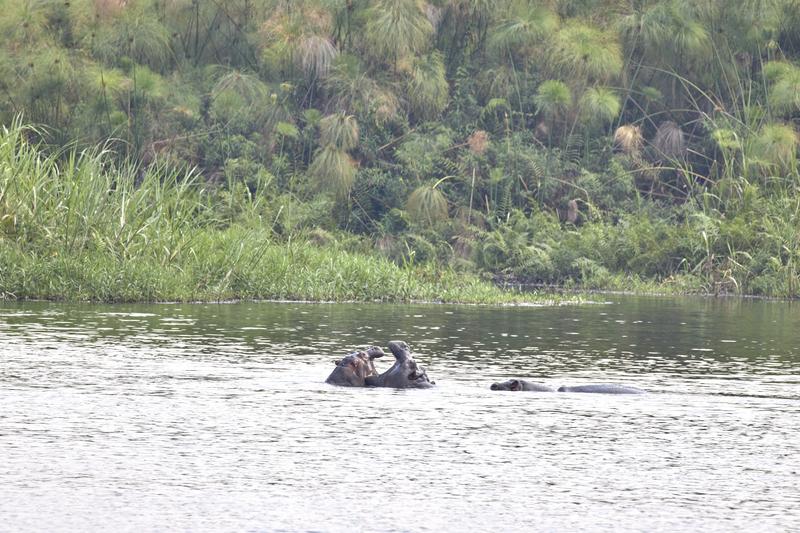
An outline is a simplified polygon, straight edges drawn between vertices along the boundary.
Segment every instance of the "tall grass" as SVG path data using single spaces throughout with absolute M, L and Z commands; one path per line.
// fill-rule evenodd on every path
M 713 293 L 726 292 L 784 297 L 800 297 L 800 278 L 797 267 L 800 239 L 800 173 L 797 162 L 797 153 L 800 143 L 796 130 L 768 110 L 781 108 L 772 95 L 768 96 L 764 111 L 753 112 L 757 91 L 746 76 L 735 70 L 729 91 L 732 101 L 726 110 L 718 105 L 724 98 L 708 90 L 704 90 L 688 79 L 674 72 L 668 72 L 688 95 L 693 94 L 691 112 L 698 117 L 708 132 L 711 146 L 705 148 L 714 161 L 710 175 L 705 177 L 693 174 L 686 163 L 671 162 L 674 171 L 692 177 L 686 181 L 692 200 L 688 207 L 692 211 L 684 227 L 695 235 L 687 249 L 695 251 L 684 256 L 685 273 L 698 279 L 705 292 Z M 770 63 L 761 65 L 768 70 Z
M 121 259 L 137 256 L 147 256 L 158 259 L 161 264 L 168 264 L 186 250 L 195 229 L 208 221 L 205 197 L 206 192 L 191 173 L 182 175 L 153 168 L 139 176 L 135 167 L 114 168 L 106 152 L 99 150 L 79 153 L 74 151 L 44 156 L 26 140 L 31 129 L 16 123 L 0 133 L 0 203 L 3 211 L 5 238 L 13 238 L 18 244 L 34 244 L 37 249 L 64 254 L 91 252 L 111 253 Z
M 483 303 L 543 301 L 544 296 L 511 294 L 470 276 L 431 266 L 401 267 L 385 259 L 352 253 L 332 244 L 322 249 L 300 239 L 279 240 L 258 209 L 264 194 L 259 189 L 237 198 L 241 205 L 222 207 L 217 191 L 208 187 L 193 173 L 177 173 L 154 167 L 142 173 L 133 167 L 115 168 L 103 150 L 45 156 L 27 141 L 31 130 L 17 122 L 0 131 L 0 297 L 106 301 L 205 301 L 239 299 L 398 301 L 414 300 Z

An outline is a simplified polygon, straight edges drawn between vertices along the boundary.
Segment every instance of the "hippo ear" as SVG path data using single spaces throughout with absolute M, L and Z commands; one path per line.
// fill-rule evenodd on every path
M 515 391 L 521 390 L 520 389 L 520 384 L 519 380 L 513 379 L 514 380 L 510 380 L 510 390 Z
M 338 359 L 333 361 L 334 365 L 338 366 L 341 362 L 341 359 Z

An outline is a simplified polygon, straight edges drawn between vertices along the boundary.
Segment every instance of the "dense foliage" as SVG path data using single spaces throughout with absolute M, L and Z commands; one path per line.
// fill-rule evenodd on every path
M 209 190 L 207 210 L 172 208 L 169 216 L 202 217 L 211 213 L 221 226 L 231 226 L 233 198 L 248 197 L 248 220 L 260 220 L 272 243 L 300 240 L 380 254 L 401 265 L 432 264 L 513 281 L 597 288 L 636 288 L 652 281 L 683 290 L 793 296 L 800 294 L 800 175 L 798 169 L 800 102 L 800 0 L 742 0 L 734 4 L 710 0 L 233 0 L 0 0 L 0 122 L 9 126 L 18 117 L 37 126 L 11 148 L 18 152 L 33 143 L 69 168 L 73 152 L 100 146 L 115 157 L 114 168 L 138 168 L 116 178 L 102 195 L 124 183 L 136 203 L 139 187 L 153 176 L 196 176 L 184 184 L 193 191 Z M 14 242 L 18 253 L 40 252 L 45 235 L 23 227 L 7 182 L 0 184 L 0 241 Z M 6 168 L 0 179 L 17 179 L 23 170 Z M 75 243 L 66 233 L 58 246 Z
M 116 302 L 139 301 L 214 301 L 238 299 L 277 299 L 281 300 L 494 303 L 553 303 L 565 299 L 503 290 L 472 275 L 459 273 L 435 264 L 398 266 L 390 261 L 326 239 L 324 232 L 311 232 L 299 240 L 276 238 L 276 230 L 294 216 L 280 208 L 265 221 L 266 208 L 258 188 L 254 194 L 242 186 L 233 193 L 221 188 L 203 186 L 197 174 L 178 174 L 154 165 L 141 174 L 131 167 L 115 167 L 105 152 L 89 152 L 68 157 L 45 157 L 23 140 L 32 130 L 17 125 L 13 128 L 0 130 L 0 193 L 4 239 L 0 248 L 0 299 L 56 299 Z

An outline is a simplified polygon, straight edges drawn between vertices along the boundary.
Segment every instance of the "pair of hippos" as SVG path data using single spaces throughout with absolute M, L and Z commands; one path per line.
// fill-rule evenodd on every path
M 365 387 L 418 388 L 429 388 L 436 384 L 428 378 L 424 368 L 417 364 L 413 357 L 410 349 L 404 341 L 390 341 L 389 348 L 395 359 L 394 365 L 385 372 L 378 374 L 374 365 L 374 360 L 386 355 L 380 347 L 374 346 L 364 350 L 354 352 L 335 362 L 336 367 L 325 381 L 330 384 L 345 386 Z
M 428 378 L 424 368 L 416 363 L 408 345 L 402 341 L 391 341 L 388 346 L 395 359 L 393 366 L 386 371 L 380 374 L 375 370 L 374 360 L 385 355 L 382 349 L 376 346 L 354 352 L 335 362 L 336 367 L 325 381 L 330 384 L 343 386 L 364 387 L 415 388 L 430 388 L 436 384 Z M 504 382 L 491 384 L 490 390 L 506 391 L 571 392 L 618 394 L 640 394 L 646 392 L 636 387 L 612 384 L 598 384 L 571 386 L 562 386 L 557 389 L 544 385 L 520 379 L 512 379 Z

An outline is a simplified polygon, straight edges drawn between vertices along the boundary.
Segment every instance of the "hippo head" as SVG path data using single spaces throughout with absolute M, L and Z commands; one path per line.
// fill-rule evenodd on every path
M 397 361 L 404 361 L 413 358 L 410 348 L 405 341 L 390 341 L 388 345 L 391 352 L 395 357 Z
M 366 378 L 377 375 L 374 365 L 374 359 L 384 356 L 384 352 L 378 347 L 374 346 L 364 350 L 355 352 L 348 355 L 340 360 L 334 361 L 336 367 L 326 380 L 327 383 L 345 386 L 364 386 Z
M 501 383 L 493 383 L 490 388 L 492 390 L 498 390 L 505 391 L 503 390 L 514 391 L 518 391 L 522 389 L 522 383 L 517 379 L 511 379 Z
M 389 349 L 395 357 L 395 363 L 391 368 L 379 376 L 367 378 L 366 385 L 371 386 L 403 388 L 427 388 L 436 384 L 429 379 L 424 368 L 416 363 L 409 347 L 404 341 L 391 341 L 389 344 Z
M 521 379 L 511 379 L 501 383 L 495 383 L 490 386 L 491 390 L 510 391 L 521 391 L 544 392 L 554 392 L 553 388 L 545 384 L 532 382 Z

